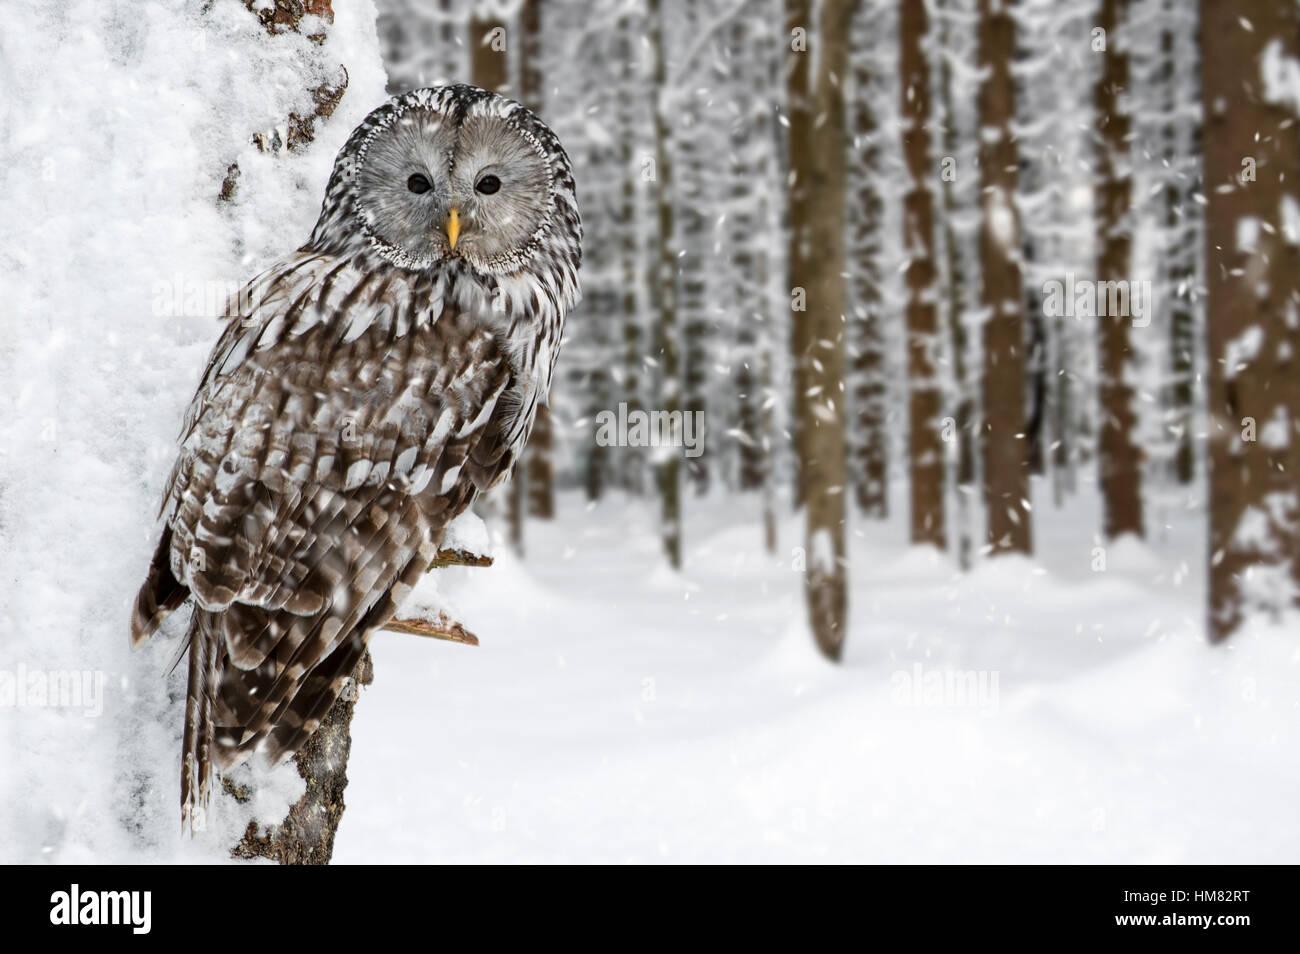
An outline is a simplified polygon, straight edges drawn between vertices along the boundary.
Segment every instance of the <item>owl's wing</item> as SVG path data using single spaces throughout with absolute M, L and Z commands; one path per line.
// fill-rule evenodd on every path
M 477 477 L 503 455 L 489 448 L 504 441 L 506 405 L 513 378 L 497 339 L 484 326 L 402 275 L 379 276 L 325 256 L 304 256 L 249 284 L 247 316 L 231 321 L 216 347 L 186 418 L 179 454 L 162 507 L 171 533 L 170 559 L 173 572 L 206 607 L 217 608 L 238 601 L 312 614 L 330 595 L 302 585 L 294 565 L 278 566 L 283 534 L 297 529 L 291 521 L 332 493 L 355 497 L 360 489 L 387 486 L 405 496 L 448 492 L 472 453 Z
M 411 584 L 431 561 L 445 525 L 510 464 L 514 375 L 499 340 L 477 317 L 457 309 L 416 278 L 360 271 L 354 266 L 316 257 L 283 266 L 282 277 L 259 290 L 247 316 L 232 322 L 219 342 L 190 410 L 164 507 L 167 528 L 149 579 L 138 598 L 131 638 L 138 644 L 154 631 L 176 593 L 192 592 L 198 604 L 196 625 L 219 650 L 200 664 L 199 683 L 215 700 L 216 737 L 227 746 L 222 762 L 262 741 L 273 758 L 296 747 L 322 717 L 365 644 L 356 638 L 385 623 L 400 599 L 392 590 Z M 234 669 L 220 671 L 223 654 Z

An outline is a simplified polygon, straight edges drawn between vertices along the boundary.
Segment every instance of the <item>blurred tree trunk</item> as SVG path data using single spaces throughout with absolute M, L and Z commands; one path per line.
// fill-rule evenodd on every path
M 1017 149 L 1012 129 L 1015 119 L 1015 87 L 1011 69 L 1015 46 L 1015 27 L 1010 0 L 979 0 L 978 45 L 982 76 L 978 97 L 980 140 L 981 204 L 980 251 L 983 305 L 987 313 L 983 330 L 983 414 L 982 427 L 987 535 L 992 552 L 1031 552 L 1030 494 L 1025 437 L 1025 380 L 1023 294 L 1019 262 L 1021 253 L 1019 214 L 1017 208 Z
M 540 519 L 553 519 L 555 515 L 555 483 L 553 418 L 549 405 L 539 405 L 529 445 L 524 469 L 524 482 L 526 486 L 527 514 Z
M 945 158 L 954 162 L 952 175 L 941 175 L 941 215 L 944 239 L 946 302 L 955 395 L 954 434 L 956 457 L 953 478 L 955 489 L 955 546 L 960 567 L 969 568 L 972 556 L 971 505 L 975 480 L 974 403 L 967 367 L 968 342 L 963 304 L 967 278 L 964 269 L 958 234 L 954 222 L 959 210 L 955 181 L 958 150 L 957 127 L 954 108 L 953 79 L 948 57 L 956 53 L 951 49 L 949 27 L 945 0 L 938 0 L 936 8 L 940 16 L 940 92 L 944 113 L 943 149 Z
M 1126 0 L 1102 0 L 1098 24 L 1105 32 L 1104 66 L 1094 92 L 1095 113 L 1100 127 L 1098 142 L 1098 184 L 1096 198 L 1099 239 L 1097 317 L 1099 332 L 1098 368 L 1100 419 L 1098 468 L 1103 507 L 1103 532 L 1109 539 L 1128 533 L 1144 536 L 1141 494 L 1141 464 L 1134 438 L 1136 427 L 1135 395 L 1131 380 L 1130 314 L 1110 314 L 1103 291 L 1112 282 L 1130 281 L 1132 233 L 1131 121 L 1121 98 L 1129 93 L 1129 58 L 1125 50 Z
M 542 0 L 523 0 L 518 14 L 519 24 L 518 49 L 519 101 L 531 110 L 540 114 L 543 108 L 544 93 L 542 65 L 543 60 L 542 13 Z
M 775 555 L 777 545 L 777 526 L 775 492 L 776 472 L 776 421 L 777 389 L 774 377 L 776 304 L 772 297 L 773 260 L 781 253 L 773 244 L 781 230 L 779 194 L 780 152 L 783 137 L 776 119 L 779 99 L 781 58 L 774 54 L 765 32 L 756 30 L 750 46 L 754 71 L 752 75 L 758 94 L 754 132 L 757 155 L 755 174 L 758 187 L 756 218 L 759 237 L 755 244 L 755 287 L 759 293 L 758 334 L 759 387 L 762 397 L 759 440 L 763 462 L 761 492 L 765 550 Z
M 806 289 L 807 314 L 796 316 L 794 336 L 799 346 L 793 357 L 803 372 L 795 402 L 799 442 L 798 466 L 806 519 L 806 590 L 811 628 L 818 647 L 830 660 L 841 658 L 847 610 L 845 555 L 846 420 L 843 396 L 845 329 L 845 170 L 848 147 L 842 79 L 847 76 L 849 35 L 854 0 L 821 0 L 816 32 L 798 18 L 807 13 L 807 5 L 796 1 L 787 5 L 787 26 L 807 29 L 817 53 L 791 51 L 799 65 L 790 73 L 808 73 L 807 59 L 815 58 L 816 69 L 802 121 L 796 126 L 793 118 L 801 84 L 790 80 L 790 158 L 794 171 L 790 210 L 793 286 Z
M 637 17 L 629 13 L 619 18 L 616 28 L 615 56 L 619 66 L 615 105 L 615 118 L 621 175 L 621 188 L 618 213 L 620 221 L 619 253 L 622 277 L 621 315 L 623 331 L 621 359 L 615 359 L 623 368 L 622 390 L 630 413 L 644 410 L 643 386 L 645 337 L 639 296 L 642 259 L 640 207 L 637 194 L 638 178 L 642 171 L 634 161 L 634 151 L 644 128 L 643 113 L 637 107 L 641 93 L 640 53 Z M 629 447 L 624 449 L 620 481 L 625 489 L 640 496 L 645 490 L 645 461 L 643 448 Z
M 723 148 L 716 141 L 712 124 L 706 122 L 701 93 L 696 88 L 682 89 L 677 100 L 678 136 L 675 141 L 678 173 L 676 192 L 677 209 L 676 218 L 680 248 L 678 263 L 680 296 L 678 309 L 682 328 L 682 374 L 683 406 L 687 413 L 701 412 L 707 421 L 709 372 L 714 342 L 708 311 L 708 271 L 713 265 L 709 247 L 712 203 L 710 167 L 720 161 Z M 706 441 L 701 455 L 686 459 L 684 479 L 698 496 L 707 493 L 710 483 L 710 457 Z M 676 0 L 673 7 L 677 17 L 684 18 L 687 36 L 694 36 L 701 27 L 702 4 L 696 0 Z
M 681 413 L 677 341 L 676 258 L 674 251 L 674 214 L 673 169 L 667 98 L 666 55 L 664 37 L 664 16 L 660 0 L 647 0 L 648 43 L 651 60 L 651 89 L 655 151 L 655 195 L 658 225 L 654 266 L 648 284 L 657 305 L 655 332 L 660 368 L 660 404 L 670 420 Z M 656 465 L 658 491 L 661 499 L 661 531 L 665 552 L 672 567 L 681 567 L 681 495 L 680 456 L 675 447 L 661 448 Z
M 756 235 L 761 235 L 758 219 L 757 193 L 767 185 L 759 176 L 754 162 L 762 137 L 763 102 L 755 97 L 746 68 L 753 64 L 746 21 L 738 17 L 731 24 L 728 43 L 728 56 L 738 72 L 733 93 L 740 114 L 731 126 L 728 237 L 731 248 L 733 306 L 736 310 L 736 349 L 733 377 L 736 400 L 737 462 L 737 485 L 742 492 L 762 489 L 767 462 L 762 429 L 764 395 L 760 383 L 762 345 L 759 339 L 767 302 L 758 275 Z
M 1183 118 L 1179 110 L 1187 100 L 1188 75 L 1195 76 L 1196 61 L 1179 63 L 1179 34 L 1173 25 L 1177 18 L 1189 15 L 1175 8 L 1176 0 L 1165 0 L 1161 14 L 1167 25 L 1161 36 L 1162 65 L 1161 80 L 1165 95 L 1164 159 L 1169 177 L 1164 191 L 1166 244 L 1164 286 L 1169 301 L 1170 351 L 1170 383 L 1167 396 L 1168 426 L 1174 437 L 1173 473 L 1180 484 L 1191 484 L 1195 471 L 1195 449 L 1193 439 L 1197 339 L 1194 297 L 1197 282 L 1195 215 L 1198 207 L 1191 196 L 1200 192 L 1194 175 L 1190 174 L 1188 158 L 1195 146 L 1195 129 L 1185 133 L 1184 126 L 1196 124 Z
M 793 477 L 793 505 L 796 510 L 804 504 L 804 469 L 801 463 L 809 457 L 804 424 L 809 415 L 810 361 L 815 341 L 812 326 L 805 313 L 807 290 L 803 282 L 814 254 L 804 230 L 807 224 L 807 194 L 812 176 L 809 143 L 812 126 L 810 72 L 813 25 L 811 0 L 784 0 L 786 57 L 785 70 L 786 83 L 785 108 L 788 141 L 787 156 L 787 196 L 789 245 L 787 256 L 788 292 L 791 299 L 791 326 L 790 335 L 792 386 L 791 436 L 796 464 Z
M 741 491 L 758 491 L 761 498 L 764 545 L 769 552 L 775 551 L 775 517 L 772 498 L 772 308 L 770 293 L 772 217 L 769 195 L 774 184 L 770 162 L 773 138 L 771 104 L 767 94 L 776 62 L 770 55 L 770 34 L 738 16 L 730 27 L 728 49 L 738 113 L 732 124 L 728 233 L 732 251 L 734 308 L 736 322 L 734 371 L 737 484 Z
M 930 152 L 931 101 L 929 67 L 925 53 L 928 25 L 925 3 L 899 0 L 900 108 L 903 153 L 910 181 L 903 202 L 903 245 L 907 263 L 905 276 L 908 295 L 906 310 L 909 406 L 909 460 L 911 495 L 910 525 L 912 542 L 945 548 L 944 446 L 941 434 L 942 392 L 935 361 L 939 327 L 937 306 L 939 291 L 934 249 L 934 200 L 931 184 L 936 172 Z
M 527 514 L 542 519 L 553 519 L 555 510 L 554 493 L 554 442 L 551 407 L 546 403 L 538 406 L 531 436 L 521 465 L 517 469 L 517 478 L 525 486 L 520 525 Z M 541 0 L 524 0 L 519 13 L 518 68 L 520 102 L 538 114 L 543 111 L 542 36 Z
M 469 25 L 470 82 L 482 88 L 505 94 L 510 90 L 510 66 L 508 52 L 508 37 L 505 23 L 487 13 L 487 5 L 481 4 L 472 13 Z M 526 491 L 528 464 L 519 460 L 508 480 L 497 492 L 505 497 L 505 509 L 509 540 L 513 549 L 522 556 L 524 549 L 524 532 L 527 509 Z M 532 441 L 524 455 L 532 453 Z
M 1264 0 L 1201 0 L 1201 20 L 1206 236 L 1209 438 L 1209 632 L 1213 641 L 1227 638 L 1254 608 L 1280 615 L 1300 603 L 1300 503 L 1296 484 L 1300 469 L 1300 323 L 1296 319 L 1300 304 L 1300 119 L 1293 89 L 1282 86 L 1285 66 L 1300 60 L 1300 7 Z
M 881 237 L 883 206 L 879 188 L 882 175 L 878 137 L 880 133 L 872 97 L 879 94 L 881 85 L 875 82 L 876 22 L 869 4 L 858 4 L 851 26 L 853 95 L 851 111 L 854 161 L 848 167 L 851 195 L 848 210 L 851 267 L 852 393 L 855 426 L 851 431 L 853 486 L 858 507 L 866 515 L 880 520 L 888 516 L 887 362 L 884 338 L 881 278 Z
M 492 5 L 479 3 L 472 12 L 469 27 L 470 83 L 509 96 L 511 91 L 509 72 L 508 41 L 505 23 L 492 13 Z
M 378 29 L 388 76 L 387 90 L 390 95 L 398 95 L 414 88 L 464 81 L 467 75 L 465 0 L 385 0 L 379 7 Z M 299 4 L 302 0 L 280 0 Z

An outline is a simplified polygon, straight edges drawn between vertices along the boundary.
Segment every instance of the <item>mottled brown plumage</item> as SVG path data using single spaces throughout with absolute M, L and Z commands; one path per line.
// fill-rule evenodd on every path
M 188 597 L 196 603 L 189 636 L 189 684 L 182 771 L 182 808 L 187 819 L 207 802 L 212 764 L 231 766 L 257 751 L 274 763 L 300 748 L 338 697 L 374 631 L 384 626 L 435 556 L 447 523 L 508 472 L 527 438 L 538 401 L 545 400 L 566 311 L 577 301 L 580 228 L 567 158 L 549 130 L 520 105 L 471 87 L 450 87 L 400 96 L 371 114 L 340 153 L 317 227 L 308 245 L 249 284 L 214 351 L 182 430 L 180 452 L 163 502 L 164 529 L 132 620 L 132 645 L 139 645 Z M 453 208 L 468 231 L 458 244 L 445 227 Z M 478 186 L 488 174 L 499 181 L 491 194 Z

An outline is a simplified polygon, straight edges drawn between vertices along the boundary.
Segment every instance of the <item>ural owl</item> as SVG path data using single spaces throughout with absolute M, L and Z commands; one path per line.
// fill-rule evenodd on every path
M 181 792 L 183 818 L 192 823 L 208 799 L 213 762 L 228 768 L 257 751 L 276 763 L 299 749 L 325 716 L 377 630 L 384 626 L 433 559 L 448 522 L 507 474 L 528 438 L 538 402 L 546 399 L 566 313 L 578 300 L 581 228 L 569 160 L 554 133 L 526 108 L 480 88 L 456 86 L 413 91 L 376 108 L 352 134 L 336 160 L 318 221 L 306 245 L 249 283 L 215 348 L 183 423 L 179 453 L 161 508 L 165 527 L 134 609 L 130 640 L 138 648 L 187 597 L 193 597 Z

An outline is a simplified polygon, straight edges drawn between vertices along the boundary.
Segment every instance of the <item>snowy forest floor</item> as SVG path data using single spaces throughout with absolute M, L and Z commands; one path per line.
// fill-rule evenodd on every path
M 676 574 L 662 562 L 650 505 L 616 497 L 591 507 L 575 494 L 562 496 L 556 521 L 529 523 L 525 563 L 498 546 L 495 568 L 444 570 L 462 620 L 483 642 L 476 649 L 383 632 L 372 645 L 376 675 L 357 707 L 347 803 L 334 861 L 503 862 L 507 861 L 1294 862 L 1300 842 L 1293 796 L 1300 784 L 1300 653 L 1293 627 L 1252 625 L 1225 647 L 1206 644 L 1202 622 L 1203 536 L 1198 512 L 1171 507 L 1173 526 L 1144 546 L 1128 540 L 1108 547 L 1106 571 L 1093 571 L 1096 517 L 1084 492 L 1062 511 L 1035 509 L 1038 557 L 989 560 L 964 575 L 945 554 L 907 546 L 901 520 L 853 523 L 850 626 L 842 665 L 822 661 L 803 622 L 802 576 L 792 569 L 792 548 L 802 543 L 798 521 L 785 520 L 776 557 L 763 551 L 755 505 L 714 498 L 687 502 L 685 566 Z

